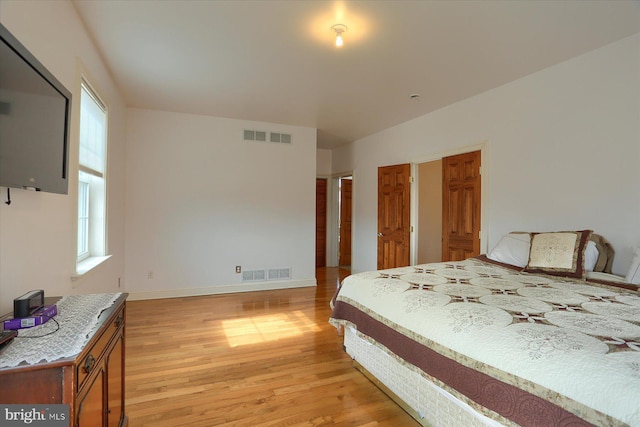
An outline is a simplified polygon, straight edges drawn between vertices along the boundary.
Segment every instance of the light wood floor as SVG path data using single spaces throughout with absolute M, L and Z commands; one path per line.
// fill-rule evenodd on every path
M 126 349 L 126 409 L 131 427 L 196 426 L 419 426 L 416 422 L 353 367 L 351 360 L 343 350 L 341 338 L 328 322 L 330 314 L 329 302 L 339 280 L 348 273 L 335 267 L 317 270 L 318 287 L 310 288 L 231 294 L 225 295 L 127 302 Z

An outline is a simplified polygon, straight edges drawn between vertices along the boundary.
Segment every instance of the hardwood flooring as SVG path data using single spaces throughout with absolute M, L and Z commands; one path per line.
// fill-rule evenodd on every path
M 126 351 L 126 409 L 130 427 L 219 426 L 416 426 L 420 425 L 354 368 L 351 360 L 342 348 L 342 339 L 328 322 L 330 314 L 329 302 L 339 282 L 348 272 L 337 268 L 317 269 L 318 287 L 157 300 L 127 302 Z

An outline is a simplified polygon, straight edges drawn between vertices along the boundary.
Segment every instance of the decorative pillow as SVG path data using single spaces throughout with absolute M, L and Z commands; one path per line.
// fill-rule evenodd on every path
M 614 259 L 615 252 L 613 248 L 609 242 L 602 236 L 598 234 L 594 233 L 590 236 L 590 241 L 594 241 L 598 250 L 598 258 L 595 266 L 594 267 L 593 271 L 597 272 L 612 273 L 613 257 Z
M 595 267 L 599 258 L 599 252 L 596 244 L 593 240 L 589 240 L 586 247 L 584 259 L 585 259 L 584 263 L 584 267 L 586 272 L 591 272 L 595 271 Z
M 521 233 L 513 232 L 503 236 L 494 248 L 487 256 L 491 260 L 523 268 L 527 265 L 529 256 L 530 242 L 530 237 L 529 233 Z
M 593 230 L 583 230 L 581 231 L 571 231 L 540 233 L 531 233 L 531 243 L 529 257 L 529 261 L 525 269 L 527 272 L 569 277 L 581 279 L 585 277 L 584 258 L 587 243 Z
M 634 256 L 629 270 L 625 278 L 625 282 L 633 284 L 640 285 L 640 247 L 636 247 Z

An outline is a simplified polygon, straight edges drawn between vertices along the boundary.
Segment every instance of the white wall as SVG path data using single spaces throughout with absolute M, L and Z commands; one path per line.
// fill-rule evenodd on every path
M 316 155 L 316 173 L 317 177 L 327 177 L 331 176 L 332 172 L 332 151 L 325 149 L 318 149 Z
M 483 172 L 489 185 L 484 190 L 485 218 L 488 249 L 492 248 L 502 235 L 512 230 L 528 230 L 535 231 L 590 228 L 609 239 L 617 252 L 613 268 L 616 273 L 625 274 L 630 263 L 633 247 L 640 244 L 640 100 L 640 35 L 635 35 L 500 87 L 360 140 L 333 152 L 333 171 L 354 169 L 354 211 L 353 270 L 358 271 L 376 269 L 377 167 L 386 165 L 421 161 L 435 154 L 484 143 Z
M 133 299 L 249 290 L 241 284 L 241 275 L 235 273 L 235 266 L 240 265 L 245 270 L 292 267 L 292 280 L 284 283 L 269 283 L 267 287 L 309 286 L 315 284 L 315 213 L 316 129 L 201 116 L 136 109 L 130 109 L 128 113 L 127 140 L 127 262 L 126 266 L 127 290 Z M 265 130 L 292 134 L 292 144 L 242 141 L 243 129 Z
M 125 110 L 123 101 L 107 70 L 87 34 L 71 3 L 66 1 L 1 1 L 0 6 L 0 21 L 73 94 L 72 117 L 70 140 L 70 172 L 69 196 L 11 189 L 11 206 L 5 205 L 7 188 L 0 188 L 0 307 L 0 313 L 12 311 L 14 298 L 32 289 L 43 289 L 48 296 L 98 292 L 118 292 L 118 279 L 124 275 L 124 202 Z M 110 141 L 108 157 L 108 187 L 109 209 L 108 248 L 113 257 L 75 283 L 70 280 L 75 271 L 75 238 L 74 219 L 76 215 L 78 138 L 79 74 L 78 60 L 82 63 L 104 95 L 110 106 L 109 127 Z

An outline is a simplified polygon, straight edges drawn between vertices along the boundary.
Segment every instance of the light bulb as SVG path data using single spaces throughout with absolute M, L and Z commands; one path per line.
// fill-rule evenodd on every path
M 345 25 L 341 24 L 336 24 L 331 27 L 331 28 L 336 34 L 336 39 L 335 43 L 336 47 L 340 47 L 343 46 L 343 42 L 342 33 L 347 31 L 347 27 Z

